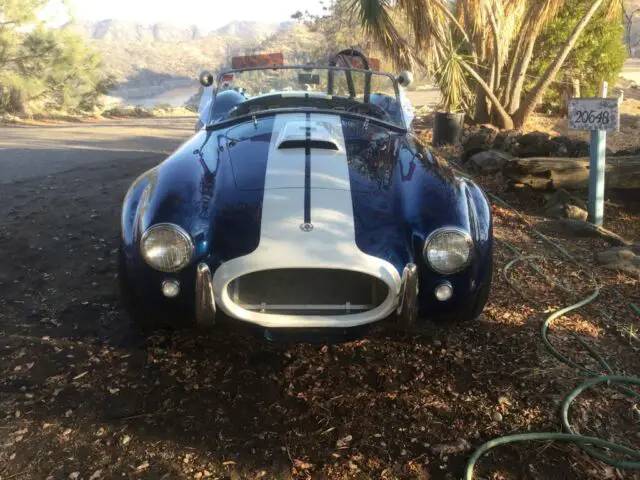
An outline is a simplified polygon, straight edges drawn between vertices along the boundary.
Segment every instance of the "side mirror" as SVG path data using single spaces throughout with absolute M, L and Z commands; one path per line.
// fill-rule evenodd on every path
M 214 78 L 213 74 L 208 71 L 204 71 L 200 74 L 199 79 L 199 81 L 202 86 L 206 88 L 212 86 L 214 82 Z
M 410 71 L 407 71 L 400 73 L 397 78 L 398 84 L 403 87 L 406 88 L 410 86 L 413 82 L 413 75 Z

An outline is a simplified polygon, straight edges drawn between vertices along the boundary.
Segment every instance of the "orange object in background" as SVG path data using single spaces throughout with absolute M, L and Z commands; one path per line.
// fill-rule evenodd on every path
M 349 57 L 349 62 L 351 67 L 361 69 L 366 69 L 363 61 L 360 57 L 354 56 Z M 374 58 L 368 58 L 370 70 L 375 71 L 380 71 L 381 63 L 380 59 Z
M 256 67 L 262 67 L 279 66 L 284 65 L 284 58 L 282 53 L 274 53 L 270 54 L 266 54 L 234 57 L 232 59 L 232 69 L 238 69 Z

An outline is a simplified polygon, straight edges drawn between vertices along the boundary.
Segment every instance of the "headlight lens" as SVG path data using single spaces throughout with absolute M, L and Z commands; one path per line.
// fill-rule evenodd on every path
M 188 233 L 178 226 L 171 224 L 158 224 L 148 229 L 143 235 L 141 241 L 141 252 L 144 259 L 150 266 L 157 270 L 164 272 L 176 272 L 181 270 L 188 265 L 191 260 L 193 254 L 194 248 L 192 241 Z
M 428 264 L 434 271 L 444 274 L 451 274 L 459 272 L 469 265 L 471 260 L 473 243 L 470 236 L 465 232 L 461 230 L 452 228 L 443 228 L 432 233 L 425 244 L 424 256 Z

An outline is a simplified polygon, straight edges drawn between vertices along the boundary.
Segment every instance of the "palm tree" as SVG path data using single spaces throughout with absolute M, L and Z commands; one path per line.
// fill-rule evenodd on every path
M 477 122 L 491 122 L 508 129 L 522 126 L 531 114 L 576 44 L 582 32 L 599 9 L 605 7 L 612 20 L 621 14 L 623 0 L 594 0 L 567 38 L 554 60 L 529 92 L 524 96 L 524 88 L 528 70 L 535 53 L 536 42 L 543 29 L 554 17 L 567 0 L 347 0 L 350 15 L 360 20 L 365 31 L 374 38 L 381 50 L 393 60 L 397 68 L 404 69 L 420 66 L 435 74 L 446 100 L 452 95 L 458 99 L 465 99 L 465 90 L 472 86 L 475 90 L 475 110 L 472 115 Z

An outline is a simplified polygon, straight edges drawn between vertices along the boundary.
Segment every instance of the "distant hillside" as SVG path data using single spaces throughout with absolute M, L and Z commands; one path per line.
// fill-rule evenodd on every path
M 201 38 L 203 34 L 197 26 L 183 27 L 160 23 L 147 25 L 122 20 L 109 19 L 96 22 L 81 22 L 74 26 L 75 29 L 89 39 L 110 42 L 160 42 L 164 41 L 173 42 L 181 42 L 193 40 Z
M 232 56 L 250 53 L 271 52 L 283 52 L 288 62 L 306 60 L 306 53 L 318 47 L 322 40 L 319 34 L 311 32 L 305 27 L 292 22 L 278 24 L 236 21 L 212 31 L 203 31 L 201 27 L 184 27 L 166 24 L 144 24 L 119 20 L 103 20 L 96 22 L 84 22 L 66 26 L 82 34 L 102 55 L 105 73 L 113 75 L 120 86 L 116 95 L 124 97 L 139 97 L 155 95 L 170 89 L 193 85 L 199 73 L 204 69 L 215 70 L 229 64 Z

